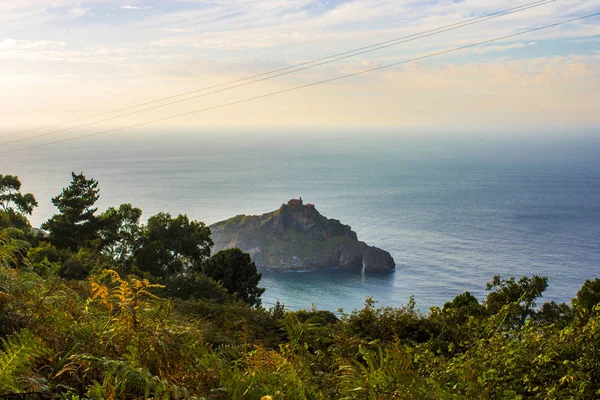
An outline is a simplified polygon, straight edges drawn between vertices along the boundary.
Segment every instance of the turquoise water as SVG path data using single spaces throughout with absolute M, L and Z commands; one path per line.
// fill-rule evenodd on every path
M 186 213 L 192 218 L 211 223 L 239 214 L 259 214 L 273 210 L 292 197 L 301 196 L 325 215 L 351 225 L 361 240 L 391 252 L 398 266 L 394 273 L 379 275 L 326 271 L 311 273 L 267 273 L 260 284 L 267 289 L 262 299 L 267 306 L 279 299 L 289 307 L 351 310 L 361 306 L 368 295 L 383 305 L 403 305 L 413 294 L 419 308 L 440 305 L 467 289 L 482 299 L 486 282 L 497 274 L 509 277 L 535 274 L 548 276 L 550 286 L 544 297 L 548 300 L 569 301 L 586 279 L 600 276 L 600 142 L 595 135 L 536 137 L 463 135 L 457 138 L 397 134 L 393 132 L 379 133 L 359 132 L 273 134 L 261 136 L 254 133 L 200 136 L 192 134 L 108 137 L 11 154 L 0 160 L 0 173 L 18 174 L 26 190 L 34 193 L 41 204 L 31 220 L 36 226 L 55 212 L 49 200 L 68 184 L 71 170 L 99 179 L 101 192 L 100 209 L 127 201 L 143 209 L 145 218 L 157 212 Z

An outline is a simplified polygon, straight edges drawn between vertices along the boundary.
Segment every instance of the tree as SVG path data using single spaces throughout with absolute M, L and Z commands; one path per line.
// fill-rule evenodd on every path
M 443 311 L 447 313 L 454 313 L 454 317 L 459 321 L 463 322 L 467 320 L 469 316 L 477 316 L 481 314 L 482 308 L 478 301 L 476 297 L 471 294 L 471 293 L 467 291 L 463 293 L 458 295 L 450 302 L 446 302 L 443 307 Z
M 537 311 L 532 315 L 532 319 L 538 326 L 544 326 L 554 324 L 562 328 L 568 325 L 572 321 L 574 316 L 573 309 L 565 303 L 558 303 L 554 301 L 543 303 L 538 311 Z
M 453 326 L 464 324 L 470 317 L 480 317 L 483 313 L 483 307 L 477 300 L 477 298 L 468 291 L 460 294 L 450 301 L 445 303 L 442 310 L 445 316 L 450 317 Z
M 142 214 L 142 210 L 134 207 L 130 204 L 123 204 L 117 209 L 110 207 L 107 211 L 100 215 L 102 226 L 100 233 L 103 244 L 103 252 L 113 258 L 122 267 L 127 268 L 131 266 L 133 255 L 136 249 L 140 244 L 142 229 L 140 225 L 140 219 Z
M 31 215 L 34 209 L 38 204 L 33 194 L 29 193 L 25 194 L 20 193 L 21 183 L 17 176 L 9 175 L 4 175 L 0 174 L 0 210 L 6 215 L 10 225 L 14 226 L 20 229 L 28 228 L 30 226 L 26 216 Z
M 113 261 L 109 257 L 102 254 L 96 249 L 86 247 L 82 247 L 74 253 L 69 254 L 68 258 L 61 262 L 58 272 L 61 277 L 74 280 L 83 280 L 95 272 L 111 268 Z
M 509 305 L 515 308 L 506 319 L 508 325 L 514 327 L 523 325 L 527 319 L 532 315 L 536 306 L 535 300 L 542 296 L 548 285 L 548 278 L 537 276 L 520 278 L 518 283 L 513 276 L 509 280 L 504 280 L 499 276 L 494 276 L 492 282 L 487 282 L 486 289 L 490 292 L 485 301 L 485 307 L 488 315 L 492 315 L 496 314 L 505 306 Z
M 581 289 L 577 293 L 576 297 L 573 301 L 574 307 L 581 313 L 588 315 L 600 301 L 600 278 L 597 278 L 592 281 L 590 280 L 586 280 Z
M 136 263 L 138 269 L 149 273 L 155 277 L 165 277 L 169 275 L 191 271 L 200 272 L 203 261 L 210 256 L 210 248 L 213 244 L 210 235 L 210 229 L 203 222 L 195 221 L 190 221 L 186 215 L 179 215 L 173 219 L 169 213 L 160 213 L 149 218 L 147 225 L 143 229 L 141 236 L 140 246 L 135 253 Z
M 238 248 L 233 248 L 220 251 L 211 257 L 203 264 L 203 273 L 217 281 L 231 293 L 247 303 L 253 305 L 261 305 L 260 297 L 265 290 L 258 287 L 262 274 L 257 273 L 257 269 L 249 254 L 244 252 Z
M 82 173 L 78 174 L 72 173 L 72 181 L 68 187 L 63 189 L 62 193 L 52 199 L 52 203 L 57 207 L 60 213 L 56 214 L 42 225 L 42 229 L 49 231 L 49 240 L 56 246 L 60 248 L 67 248 L 75 252 L 80 247 L 92 241 L 100 238 L 99 231 L 101 224 L 99 219 L 94 213 L 98 210 L 93 206 L 99 197 L 98 181 L 91 179 L 87 179 Z
M 4 175 L 0 174 L 0 207 L 5 211 L 28 215 L 32 214 L 33 210 L 38 204 L 33 194 L 29 193 L 25 194 L 20 193 L 21 183 L 18 178 L 18 177 L 10 175 Z
M 223 304 L 230 296 L 226 289 L 217 282 L 201 273 L 197 272 L 173 275 L 166 277 L 163 281 L 165 288 L 161 295 L 168 297 L 174 297 L 185 300 L 193 299 L 212 300 Z

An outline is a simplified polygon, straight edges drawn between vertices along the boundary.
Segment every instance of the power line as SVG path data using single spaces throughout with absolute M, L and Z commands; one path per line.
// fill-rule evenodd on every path
M 72 120 L 42 127 L 3 135 L 0 138 L 14 136 L 76 122 L 82 121 L 161 102 L 192 94 L 230 85 L 236 85 L 151 107 L 111 117 L 88 123 L 78 125 L 33 136 L 9 141 L 0 144 L 2 146 L 21 142 L 52 135 L 113 120 L 152 110 L 230 90 L 301 71 L 390 47 L 431 36 L 512 14 L 555 2 L 556 0 L 538 0 L 538 1 L 520 6 L 437 28 L 371 45 L 283 68 L 220 84 L 211 86 L 164 98 Z
M 247 98 L 193 111 L 134 124 L 122 127 L 110 129 L 89 134 L 21 148 L 4 152 L 0 152 L 2 154 L 27 150 L 96 136 L 123 130 L 147 125 L 183 117 L 230 106 L 273 96 L 302 89 L 336 81 L 343 79 L 381 70 L 400 65 L 451 53 L 515 37 L 534 32 L 539 31 L 582 20 L 600 15 L 600 12 L 584 16 L 571 19 L 548 25 L 543 26 L 504 36 L 450 49 L 428 54 L 410 59 L 356 72 L 306 84 Z
M 0 135 L 0 137 L 7 137 L 39 130 L 98 117 L 113 113 L 147 105 L 207 90 L 236 83 L 247 80 L 260 77 L 317 62 L 344 55 L 386 44 L 418 35 L 458 25 L 460 24 L 485 18 L 499 14 L 503 14 L 515 10 L 535 5 L 541 5 L 556 1 L 538 0 L 538 1 L 530 3 L 524 5 L 493 13 L 471 19 L 458 23 L 452 24 L 418 33 L 378 43 L 352 50 L 297 64 L 270 71 L 228 82 L 198 89 L 191 91 L 159 99 L 147 102 L 105 112 L 89 116 L 45 126 L 4 135 Z

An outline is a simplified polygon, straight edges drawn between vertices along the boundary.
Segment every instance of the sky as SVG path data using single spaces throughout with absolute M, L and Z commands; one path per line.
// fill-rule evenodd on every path
M 0 134 L 54 124 L 147 102 L 281 68 L 526 4 L 528 0 L 427 0 L 95 0 L 0 0 Z M 600 123 L 600 16 L 546 30 L 295 91 L 164 121 L 152 128 L 253 128 L 311 127 L 414 126 L 435 128 L 522 127 L 568 126 L 573 127 L 598 127 Z M 96 129 L 120 127 L 228 103 L 462 46 L 600 11 L 600 0 L 559 0 L 533 9 L 265 81 L 59 134 L 55 137 L 71 137 Z

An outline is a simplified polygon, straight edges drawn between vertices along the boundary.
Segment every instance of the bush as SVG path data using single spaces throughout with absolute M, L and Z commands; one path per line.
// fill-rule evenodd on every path
M 104 269 L 111 269 L 113 266 L 113 262 L 111 258 L 103 255 L 97 250 L 89 248 L 81 248 L 75 253 L 71 253 L 69 257 L 64 261 L 63 261 L 59 270 L 59 275 L 64 278 L 69 279 L 84 279 L 94 272 L 98 272 Z
M 231 294 L 233 294 L 243 301 L 251 305 L 261 305 L 260 297 L 265 289 L 257 287 L 262 276 L 257 271 L 256 265 L 251 259 L 250 255 L 237 248 L 233 248 L 220 251 L 205 261 L 202 267 L 203 273 L 220 283 Z
M 166 297 L 174 297 L 186 300 L 194 299 L 203 300 L 212 300 L 221 304 L 225 303 L 230 297 L 229 293 L 218 282 L 200 273 L 193 272 L 186 274 L 180 274 L 166 277 L 163 281 L 165 288 L 160 294 Z

